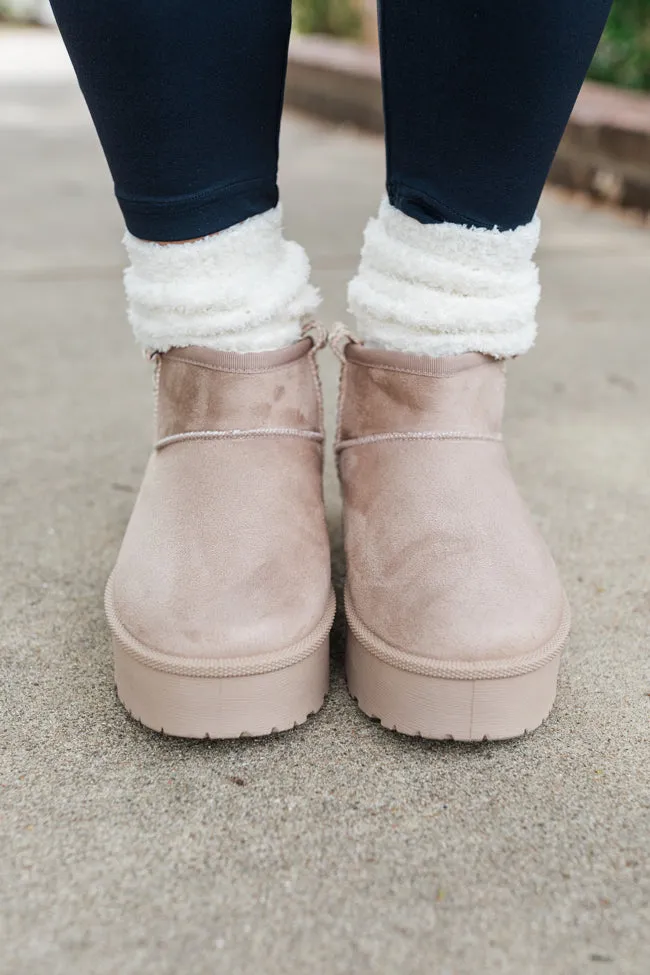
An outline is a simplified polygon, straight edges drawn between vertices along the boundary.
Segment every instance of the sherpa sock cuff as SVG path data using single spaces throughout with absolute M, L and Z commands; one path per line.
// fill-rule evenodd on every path
M 530 223 L 510 231 L 466 227 L 452 223 L 422 224 L 383 201 L 377 218 L 367 224 L 359 271 L 348 287 L 349 309 L 356 318 L 359 337 L 368 345 L 440 356 L 475 351 L 501 358 L 521 354 L 532 346 L 536 332 L 536 309 L 540 293 L 537 268 L 532 258 L 539 239 L 540 222 L 537 215 Z
M 320 303 L 318 292 L 309 282 L 310 266 L 306 253 L 300 245 L 285 239 L 282 232 L 282 209 L 277 207 L 218 233 L 195 241 L 168 245 L 140 240 L 127 232 L 123 240 L 131 263 L 124 273 L 128 314 L 136 339 L 143 347 L 158 351 L 192 345 L 246 352 L 278 349 L 299 340 L 302 325 Z

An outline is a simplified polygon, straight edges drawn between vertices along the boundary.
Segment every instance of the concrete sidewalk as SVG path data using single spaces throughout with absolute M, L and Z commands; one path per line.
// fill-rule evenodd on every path
M 40 58 L 41 79 L 0 70 L 0 323 L 2 342 L 0 397 L 0 969 L 4 975 L 299 975 L 394 975 L 584 975 L 647 975 L 649 954 L 650 686 L 648 655 L 650 620 L 650 234 L 628 223 L 548 196 L 543 207 L 541 335 L 535 352 L 512 365 L 507 434 L 516 475 L 559 560 L 574 609 L 574 634 L 563 664 L 557 707 L 549 721 L 530 738 L 505 744 L 439 745 L 393 735 L 364 718 L 347 695 L 342 676 L 340 630 L 334 651 L 332 692 L 322 713 L 292 733 L 265 740 L 190 743 L 157 737 L 129 720 L 115 699 L 101 595 L 135 496 L 151 439 L 150 370 L 134 350 L 122 307 L 120 224 L 105 166 L 79 96 L 50 46 L 52 72 Z M 325 299 L 322 317 L 327 324 L 344 315 L 344 286 L 358 259 L 361 231 L 381 192 L 384 150 L 376 139 L 289 115 L 284 128 L 282 180 L 289 232 L 308 246 Z M 339 501 L 331 464 L 326 493 L 336 545 Z M 323 357 L 331 429 L 336 385 L 335 361 Z M 0 35 L 0 64 L 9 43 Z

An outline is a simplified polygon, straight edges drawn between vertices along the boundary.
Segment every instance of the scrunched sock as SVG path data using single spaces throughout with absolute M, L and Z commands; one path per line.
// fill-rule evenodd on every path
M 252 217 L 219 233 L 194 241 L 177 244 L 163 244 L 141 240 L 127 232 L 123 240 L 131 263 L 124 273 L 128 315 L 137 341 L 146 349 L 163 352 L 173 347 L 202 346 L 209 348 L 243 352 L 276 350 L 299 340 L 302 326 L 321 302 L 317 291 L 310 283 L 310 264 L 304 249 L 298 244 L 285 239 L 282 232 L 282 209 L 278 206 L 262 214 Z
M 449 223 L 421 224 L 383 200 L 378 217 L 369 221 L 366 229 L 359 271 L 348 287 L 349 308 L 356 319 L 359 338 L 368 346 L 435 356 L 480 352 L 499 358 L 522 354 L 530 349 L 536 336 L 536 310 L 540 292 L 537 267 L 532 258 L 539 239 L 540 222 L 536 215 L 530 223 L 510 231 L 475 228 Z

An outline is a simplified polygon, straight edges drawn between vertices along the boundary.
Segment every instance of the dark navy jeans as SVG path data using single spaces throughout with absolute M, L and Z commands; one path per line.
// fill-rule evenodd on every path
M 81 0 L 53 0 L 52 6 L 111 169 L 118 200 L 130 233 L 151 240 L 183 240 L 216 232 L 276 205 L 278 140 L 291 18 L 290 0 Z M 388 195 L 393 205 L 422 222 L 450 221 L 474 226 L 510 229 L 530 221 L 558 143 L 603 28 L 611 0 L 380 0 L 380 33 L 385 105 Z

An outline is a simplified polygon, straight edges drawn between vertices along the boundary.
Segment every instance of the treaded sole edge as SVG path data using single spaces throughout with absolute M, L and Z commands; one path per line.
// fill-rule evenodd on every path
M 487 679 L 453 679 L 424 676 L 397 668 L 383 661 L 361 646 L 352 633 L 348 631 L 346 651 L 346 672 L 349 691 L 363 712 L 371 718 L 379 720 L 384 727 L 408 735 L 438 740 L 473 741 L 515 738 L 535 729 L 548 717 L 555 699 L 561 651 L 547 663 L 536 670 L 518 676 Z
M 296 664 L 266 673 L 234 677 L 206 677 L 171 674 L 148 667 L 137 660 L 113 637 L 115 680 L 118 697 L 130 715 L 146 727 L 171 736 L 196 739 L 217 739 L 262 736 L 294 728 L 322 707 L 329 684 L 329 635 L 316 650 Z

